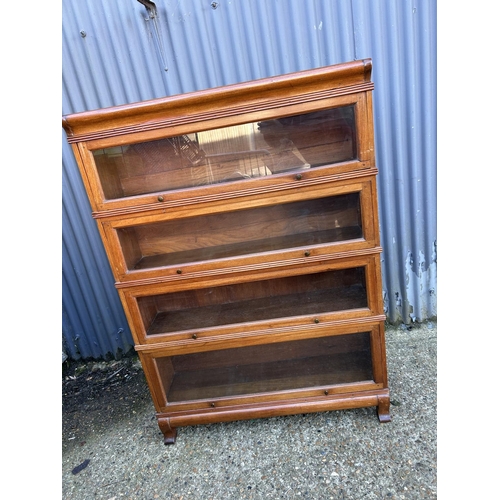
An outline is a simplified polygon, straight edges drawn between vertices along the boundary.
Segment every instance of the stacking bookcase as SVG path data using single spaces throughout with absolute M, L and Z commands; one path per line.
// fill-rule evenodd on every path
M 65 116 L 62 123 L 74 151 L 144 371 L 165 443 L 174 443 L 178 427 L 241 419 L 376 406 L 380 422 L 390 421 L 384 333 L 384 313 L 381 287 L 380 246 L 372 108 L 371 60 L 367 59 L 165 98 Z

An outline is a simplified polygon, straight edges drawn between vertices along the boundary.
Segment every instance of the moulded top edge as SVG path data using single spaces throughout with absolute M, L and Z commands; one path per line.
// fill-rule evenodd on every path
M 180 114 L 194 114 L 201 113 L 207 109 L 228 108 L 245 103 L 258 103 L 279 95 L 283 100 L 289 97 L 338 88 L 353 86 L 371 81 L 372 59 L 361 60 L 338 64 L 240 83 L 156 99 L 67 115 L 62 117 L 62 125 L 68 137 L 73 139 L 106 130 L 115 130 L 135 124 L 149 122 L 168 116 L 176 116 Z

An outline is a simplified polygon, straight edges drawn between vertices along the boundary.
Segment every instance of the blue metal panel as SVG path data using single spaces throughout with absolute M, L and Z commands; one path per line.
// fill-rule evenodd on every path
M 373 58 L 374 109 L 377 162 L 380 170 L 379 185 L 380 218 L 384 251 L 382 265 L 386 309 L 390 321 L 419 321 L 436 316 L 436 256 L 437 240 L 436 217 L 436 6 L 433 0 L 374 1 L 370 0 L 274 0 L 257 2 L 245 0 L 156 0 L 156 14 L 152 15 L 138 0 L 64 0 L 63 6 L 63 114 L 140 101 L 369 57 Z M 96 226 L 90 215 L 90 209 L 71 149 L 63 140 L 63 183 L 63 329 L 70 357 L 102 357 L 128 350 L 133 344 Z
M 395 2 L 371 2 L 364 0 L 353 0 L 357 58 L 372 57 L 374 67 L 374 116 L 376 139 L 377 164 L 380 171 L 379 182 L 380 212 L 383 252 L 383 274 L 387 315 L 393 321 L 420 321 L 437 315 L 436 304 L 437 291 L 436 276 L 437 257 L 436 186 L 436 11 L 435 2 L 411 0 Z
M 74 161 L 72 149 L 63 142 L 63 160 L 63 230 L 62 253 L 63 273 L 62 288 L 63 310 L 63 338 L 66 352 L 71 359 L 87 358 L 115 357 L 130 350 L 133 344 L 127 321 L 114 285 L 114 281 L 95 222 L 90 216 L 91 208 L 78 171 L 67 164 L 69 160 Z

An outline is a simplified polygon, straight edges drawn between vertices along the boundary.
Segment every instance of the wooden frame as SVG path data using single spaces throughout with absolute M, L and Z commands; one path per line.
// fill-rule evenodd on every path
M 339 164 L 325 171 L 311 170 L 301 179 L 323 177 L 329 173 L 336 174 L 369 168 L 375 164 L 373 143 L 371 99 L 371 60 L 364 60 L 356 62 L 301 72 L 294 74 L 170 97 L 163 99 L 70 115 L 63 118 L 63 125 L 74 150 L 96 217 L 100 217 L 102 211 L 123 213 L 123 209 L 134 211 L 154 209 L 166 199 L 185 203 L 192 198 L 201 199 L 208 194 L 212 197 L 226 191 L 225 196 L 245 192 L 245 183 L 237 183 L 228 190 L 213 185 L 209 191 L 203 187 L 166 193 L 158 192 L 120 199 L 106 199 L 93 157 L 92 151 L 149 141 L 247 123 L 286 117 L 344 106 L 355 106 L 356 133 L 358 148 L 357 159 Z M 252 191 L 258 187 L 276 189 L 278 184 L 287 184 L 296 175 L 282 174 L 253 182 Z
M 280 390 L 262 391 L 253 393 L 247 389 L 246 394 L 212 397 L 204 397 L 202 393 L 196 398 L 172 402 L 168 401 L 166 393 L 174 376 L 174 370 L 171 363 L 160 365 L 159 360 L 169 361 L 169 356 L 176 355 L 177 351 L 166 347 L 149 351 L 143 349 L 139 352 L 150 386 L 153 399 L 158 410 L 157 418 L 167 444 L 175 441 L 176 428 L 188 425 L 206 424 L 224 421 L 239 420 L 314 412 L 376 406 L 379 419 L 383 423 L 391 421 L 389 409 L 389 391 L 387 387 L 384 330 L 383 321 L 374 320 L 361 322 L 347 321 L 342 324 L 331 325 L 329 330 L 323 330 L 324 337 L 317 337 L 292 335 L 279 340 L 285 344 L 290 343 L 286 338 L 292 338 L 292 343 L 301 340 L 329 339 L 345 336 L 349 337 L 366 332 L 369 336 L 372 376 L 364 378 L 362 371 L 358 381 L 355 374 L 351 382 L 329 383 L 322 376 L 320 383 L 315 383 L 308 387 L 286 388 L 285 383 Z M 298 372 L 296 365 L 294 370 L 290 370 L 291 376 Z M 226 348 L 239 345 L 226 344 Z M 314 365 L 318 365 L 317 358 Z
M 383 306 L 379 292 L 380 274 L 379 248 L 374 248 L 372 253 L 354 257 L 346 257 L 341 254 L 332 259 L 320 258 L 314 262 L 304 264 L 304 258 L 298 263 L 281 267 L 268 266 L 260 270 L 243 271 L 235 275 L 228 273 L 203 279 L 199 277 L 141 286 L 120 287 L 119 292 L 129 317 L 138 351 L 145 345 L 179 341 L 201 344 L 208 338 L 217 344 L 219 336 L 223 338 L 238 336 L 244 341 L 249 335 L 264 331 L 267 338 L 274 332 L 282 329 L 315 328 L 324 320 L 330 321 L 336 318 L 340 320 L 354 317 L 363 318 L 379 315 Z M 170 305 L 170 321 L 174 322 L 175 312 L 179 313 L 180 319 L 189 316 L 189 323 L 170 332 L 156 331 L 149 334 L 151 323 Z M 324 302 L 312 303 L 319 309 L 308 307 L 301 310 L 294 306 L 303 297 L 311 298 L 321 294 L 321 281 L 330 286 L 324 290 L 331 293 L 332 303 L 324 305 L 330 310 L 320 309 Z M 260 306 L 263 311 L 270 308 L 275 301 L 279 303 L 276 308 L 285 310 L 289 308 L 290 312 L 281 316 L 252 317 L 254 309 Z M 363 296 L 343 300 L 341 284 L 336 292 L 334 283 L 340 273 L 340 279 L 349 280 L 344 293 L 358 289 Z M 220 319 L 216 325 L 209 324 L 206 315 L 210 306 L 220 314 L 222 310 L 232 319 L 229 323 Z M 193 310 L 200 307 L 201 317 L 197 326 Z M 358 269 L 362 274 L 359 282 L 351 277 Z M 296 287 L 297 297 L 291 295 L 291 286 Z M 267 302 L 260 298 L 272 292 L 274 297 L 270 295 Z M 291 302 L 289 306 L 283 296 Z M 333 303 L 335 297 L 339 305 Z
M 146 376 L 166 445 L 175 441 L 177 427 L 221 421 L 370 406 L 377 406 L 380 422 L 390 422 L 381 283 L 380 248 L 372 110 L 371 60 L 367 59 L 282 76 L 63 117 L 63 125 L 75 155 L 116 282 L 118 290 Z
M 370 249 L 379 246 L 378 217 L 373 213 L 377 206 L 375 175 L 366 177 L 306 186 L 298 190 L 235 199 L 231 204 L 217 202 L 170 208 L 159 213 L 155 212 L 124 217 L 115 217 L 103 219 L 100 225 L 106 250 L 115 266 L 115 273 L 119 284 L 127 282 L 153 283 L 169 277 L 178 277 L 179 268 L 186 277 L 208 271 L 212 274 L 218 269 L 225 274 L 231 269 L 239 270 L 246 265 L 264 265 L 277 260 L 277 252 L 281 261 L 292 260 L 303 257 L 306 253 L 310 256 Z M 318 217 L 325 219 L 325 212 L 321 211 L 321 201 L 335 200 L 350 195 L 359 196 L 359 234 L 353 231 L 351 235 L 339 231 L 323 241 L 314 241 L 314 236 L 303 238 L 292 245 L 283 245 L 274 251 L 255 245 L 253 249 L 243 249 L 235 243 L 236 232 L 241 235 L 241 243 L 246 230 L 242 225 L 242 217 L 255 211 L 256 216 L 247 221 L 248 232 L 257 230 L 255 221 L 258 213 L 269 211 L 268 219 L 273 218 L 273 211 L 281 213 L 274 218 L 282 217 L 282 223 L 268 224 L 267 233 L 292 232 L 300 220 L 299 207 L 309 202 L 312 210 L 317 202 Z M 188 248 L 201 248 L 202 243 L 188 245 L 187 241 L 206 241 L 204 248 L 210 244 L 217 248 L 223 246 L 225 225 L 231 243 L 236 247 L 234 253 L 220 251 L 210 258 L 210 252 L 200 252 L 200 257 L 186 252 L 187 257 L 160 258 L 162 254 L 166 255 L 169 248 L 180 251 L 183 244 Z M 339 227 L 339 221 L 343 216 L 347 225 L 352 222 L 354 207 L 349 207 L 345 214 L 332 211 L 331 216 Z M 207 223 L 214 227 L 217 220 L 222 220 L 215 236 L 215 228 L 203 239 Z M 135 235 L 136 228 L 149 247 L 140 249 L 139 235 Z M 316 225 L 327 225 L 328 220 L 316 221 Z M 234 220 L 233 227 L 225 220 L 231 216 Z M 144 263 L 148 257 L 151 262 L 149 266 Z M 135 236 L 120 237 L 121 233 Z M 308 214 L 307 223 L 312 223 Z M 264 237 L 255 235 L 254 239 Z

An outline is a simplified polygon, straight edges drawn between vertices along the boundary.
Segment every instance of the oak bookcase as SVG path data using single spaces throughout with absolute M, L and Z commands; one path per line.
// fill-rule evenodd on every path
M 390 421 L 381 284 L 380 248 L 372 108 L 371 60 L 367 59 L 144 102 L 63 116 L 63 125 L 77 161 L 142 364 L 165 443 L 174 443 L 178 427 L 231 420 L 376 406 L 380 422 Z

